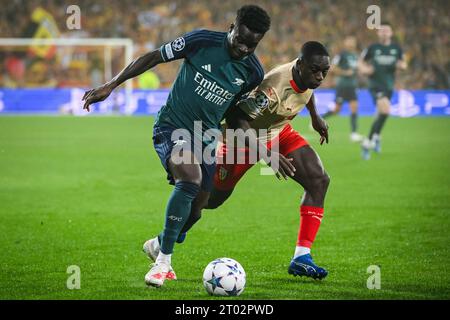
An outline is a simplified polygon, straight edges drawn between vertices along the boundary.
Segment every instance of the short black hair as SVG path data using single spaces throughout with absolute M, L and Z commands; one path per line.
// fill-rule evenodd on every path
M 309 60 L 313 55 L 328 56 L 330 55 L 324 45 L 319 42 L 315 41 L 309 41 L 305 43 L 304 43 L 301 49 L 300 56 L 299 54 L 299 59 L 305 58 L 303 59 Z
M 388 26 L 392 28 L 392 24 L 388 21 L 387 20 L 383 20 L 380 22 L 380 26 L 384 25 Z
M 259 33 L 266 33 L 270 28 L 271 20 L 268 14 L 265 10 L 258 6 L 254 5 L 243 5 L 237 12 L 236 23 L 245 25 L 249 29 L 254 32 Z

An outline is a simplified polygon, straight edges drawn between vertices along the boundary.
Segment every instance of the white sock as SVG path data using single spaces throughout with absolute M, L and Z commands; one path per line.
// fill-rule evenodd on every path
M 165 254 L 160 251 L 156 260 L 156 264 L 158 264 L 162 263 L 170 266 L 171 264 L 171 255 L 173 254 Z
M 381 139 L 381 136 L 378 134 L 373 134 L 372 139 L 373 142 L 375 142 Z
M 296 246 L 295 252 L 294 254 L 294 258 L 295 258 L 302 255 L 309 254 L 311 250 L 309 249 L 311 248 L 300 246 Z

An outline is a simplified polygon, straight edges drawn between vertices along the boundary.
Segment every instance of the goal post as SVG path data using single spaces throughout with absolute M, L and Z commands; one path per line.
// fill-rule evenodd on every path
M 0 38 L 0 51 L 14 51 L 14 49 L 22 48 L 22 50 L 28 50 L 29 48 L 50 47 L 68 47 L 103 48 L 102 52 L 103 58 L 103 78 L 106 81 L 110 80 L 113 76 L 113 68 L 114 60 L 112 50 L 115 48 L 123 48 L 123 68 L 133 61 L 133 53 L 134 45 L 132 39 L 126 38 Z M 127 105 L 131 103 L 132 96 L 133 84 L 131 79 L 124 84 L 125 92 L 125 101 Z

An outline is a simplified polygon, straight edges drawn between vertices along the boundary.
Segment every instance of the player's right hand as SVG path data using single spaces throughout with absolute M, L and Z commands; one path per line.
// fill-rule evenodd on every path
M 293 164 L 292 163 L 293 159 L 291 158 L 287 158 L 283 155 L 272 151 L 271 154 L 271 159 L 277 159 L 278 156 L 278 161 L 276 162 L 271 161 L 269 164 L 271 167 L 275 172 L 276 177 L 280 180 L 281 180 L 281 175 L 286 181 L 288 178 L 288 176 L 294 176 L 296 170 Z
M 109 84 L 105 84 L 97 88 L 86 91 L 81 101 L 85 101 L 83 108 L 83 110 L 88 110 L 86 111 L 90 112 L 90 106 L 91 104 L 105 100 L 111 93 L 113 89 L 113 87 Z

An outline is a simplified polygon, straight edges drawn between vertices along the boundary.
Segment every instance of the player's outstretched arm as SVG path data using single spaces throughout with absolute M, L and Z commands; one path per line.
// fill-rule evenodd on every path
M 315 105 L 315 101 L 314 94 L 313 94 L 310 99 L 306 105 L 306 106 L 309 111 L 311 118 L 313 128 L 321 135 L 320 142 L 321 146 L 326 140 L 326 143 L 328 143 L 328 126 L 326 122 L 318 113 Z
M 280 175 L 287 180 L 287 176 L 294 176 L 296 170 L 292 163 L 293 159 L 284 157 L 282 154 L 275 155 L 275 152 L 268 150 L 266 146 L 258 140 L 255 132 L 248 122 L 253 120 L 243 111 L 237 106 L 233 106 L 228 114 L 227 113 L 226 121 L 229 127 L 234 130 L 241 129 L 247 133 L 244 137 L 237 136 L 239 138 L 244 139 L 245 146 L 250 148 L 253 146 L 257 146 L 257 150 L 263 159 L 275 171 L 277 179 L 281 179 Z M 275 164 L 270 161 L 274 158 L 278 159 L 279 163 Z
M 85 102 L 83 108 L 89 112 L 91 104 L 105 100 L 109 96 L 113 90 L 127 80 L 135 77 L 163 62 L 164 62 L 161 55 L 160 50 L 158 49 L 143 55 L 139 57 L 132 62 L 126 67 L 116 76 L 111 80 L 103 85 L 97 88 L 86 91 L 82 99 Z

